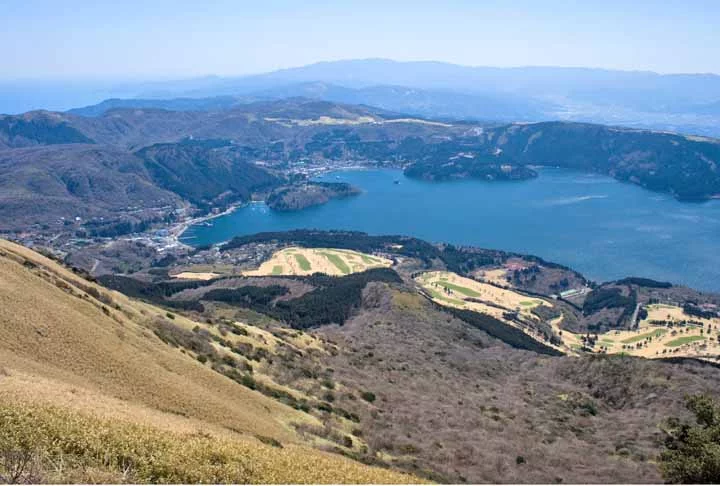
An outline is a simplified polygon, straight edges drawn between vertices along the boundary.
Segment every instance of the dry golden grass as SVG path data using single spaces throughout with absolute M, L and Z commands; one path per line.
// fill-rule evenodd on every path
M 150 330 L 152 321 L 165 318 L 166 311 L 131 299 L 86 281 L 55 262 L 23 247 L 0 240 L 0 402 L 12 401 L 43 408 L 53 404 L 66 412 L 104 418 L 96 426 L 102 431 L 112 419 L 144 427 L 138 447 L 142 448 L 147 437 L 162 438 L 165 433 L 192 435 L 199 430 L 213 435 L 213 441 L 232 440 L 234 445 L 226 445 L 230 458 L 243 452 L 252 464 L 235 470 L 238 464 L 218 469 L 208 463 L 196 471 L 201 477 L 190 471 L 167 477 L 182 482 L 253 481 L 290 482 L 405 482 L 407 477 L 361 465 L 343 457 L 325 454 L 306 446 L 291 424 L 301 423 L 318 424 L 316 419 L 242 386 L 201 364 L 191 356 L 165 344 Z M 286 448 L 269 448 L 258 443 L 253 436 L 265 437 L 281 442 Z M 103 483 L 119 481 L 114 472 L 100 468 L 97 479 Z M 162 442 L 161 446 L 183 458 L 193 450 L 176 451 L 185 438 L 174 445 Z M 199 324 L 175 314 L 173 323 L 189 329 Z M 66 476 L 57 480 L 90 481 L 94 478 Z M 216 454 L 209 448 L 203 458 L 208 460 Z M 149 477 L 137 476 L 132 481 L 155 480 Z M 111 432 L 127 438 L 122 430 Z
M 210 280 L 219 276 L 221 274 L 210 272 L 195 272 L 185 271 L 171 276 L 174 278 L 180 279 L 197 280 Z
M 365 466 L 330 454 L 279 444 L 267 445 L 256 439 L 244 439 L 237 437 L 219 437 L 200 431 L 189 433 L 170 432 L 127 422 L 106 420 L 57 407 L 37 406 L 15 402 L 2 402 L 0 406 L 0 450 L 4 459 L 0 462 L 0 478 L 12 482 L 159 483 L 389 483 L 409 482 L 410 476 Z

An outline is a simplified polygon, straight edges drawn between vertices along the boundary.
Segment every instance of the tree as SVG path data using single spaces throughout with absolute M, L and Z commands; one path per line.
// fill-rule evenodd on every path
M 692 396 L 686 398 L 686 406 L 695 416 L 696 425 L 683 422 L 676 418 L 669 419 L 665 425 L 666 438 L 665 448 L 660 457 L 660 467 L 666 481 L 672 483 L 720 483 L 720 406 L 710 396 L 701 394 Z

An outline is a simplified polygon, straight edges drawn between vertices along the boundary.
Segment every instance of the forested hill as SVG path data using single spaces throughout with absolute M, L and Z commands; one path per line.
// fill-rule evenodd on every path
M 521 125 L 514 125 L 488 130 L 483 134 L 486 144 L 499 148 L 505 156 L 519 164 L 530 164 L 558 166 L 608 174 L 620 180 L 636 183 L 651 190 L 671 193 L 679 199 L 694 200 L 706 199 L 720 194 L 720 141 L 714 139 L 686 137 L 676 134 L 616 128 L 599 125 L 555 122 Z
M 537 175 L 526 166 L 536 165 L 562 167 L 609 175 L 617 179 L 637 184 L 651 190 L 669 193 L 680 200 L 705 200 L 720 195 L 720 140 L 689 137 L 668 133 L 610 127 L 601 125 L 558 122 L 543 122 L 530 124 L 515 124 L 488 128 L 476 137 L 466 137 L 436 144 L 431 148 L 404 143 L 416 161 L 405 169 L 406 175 L 431 180 L 443 180 L 457 178 L 478 178 L 494 180 L 525 179 Z

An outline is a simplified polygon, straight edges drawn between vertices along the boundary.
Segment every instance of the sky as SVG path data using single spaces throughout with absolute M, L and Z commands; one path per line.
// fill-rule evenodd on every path
M 166 0 L 83 1 L 73 0 L 0 0 L 0 45 L 4 46 L 0 72 L 0 81 L 23 79 L 117 79 L 127 80 L 174 79 L 209 75 L 232 76 L 263 72 L 321 61 L 377 57 L 399 60 L 434 60 L 474 66 L 578 66 L 630 70 L 648 70 L 664 73 L 720 73 L 720 0 L 617 1 L 613 0 L 411 1 L 314 1 L 260 0 L 250 1 L 210 0 L 204 1 Z

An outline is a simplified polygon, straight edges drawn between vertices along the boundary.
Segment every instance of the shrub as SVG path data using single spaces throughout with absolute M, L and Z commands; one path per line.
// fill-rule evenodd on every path
M 361 398 L 366 401 L 370 403 L 372 403 L 376 400 L 376 396 L 373 392 L 365 391 L 361 393 Z
M 694 483 L 699 484 L 720 482 L 720 405 L 707 395 L 697 395 L 686 398 L 686 406 L 695 416 L 695 424 L 683 423 L 676 418 L 669 419 L 665 425 L 666 438 L 665 443 L 665 449 L 660 456 L 660 467 L 666 482 L 675 483 Z
M 333 407 L 329 403 L 323 402 L 321 402 L 316 405 L 317 409 L 328 413 L 332 413 L 333 411 Z
M 273 447 L 279 448 L 283 448 L 283 447 L 282 443 L 275 439 L 274 438 L 260 435 L 255 435 L 256 438 L 262 442 Z

